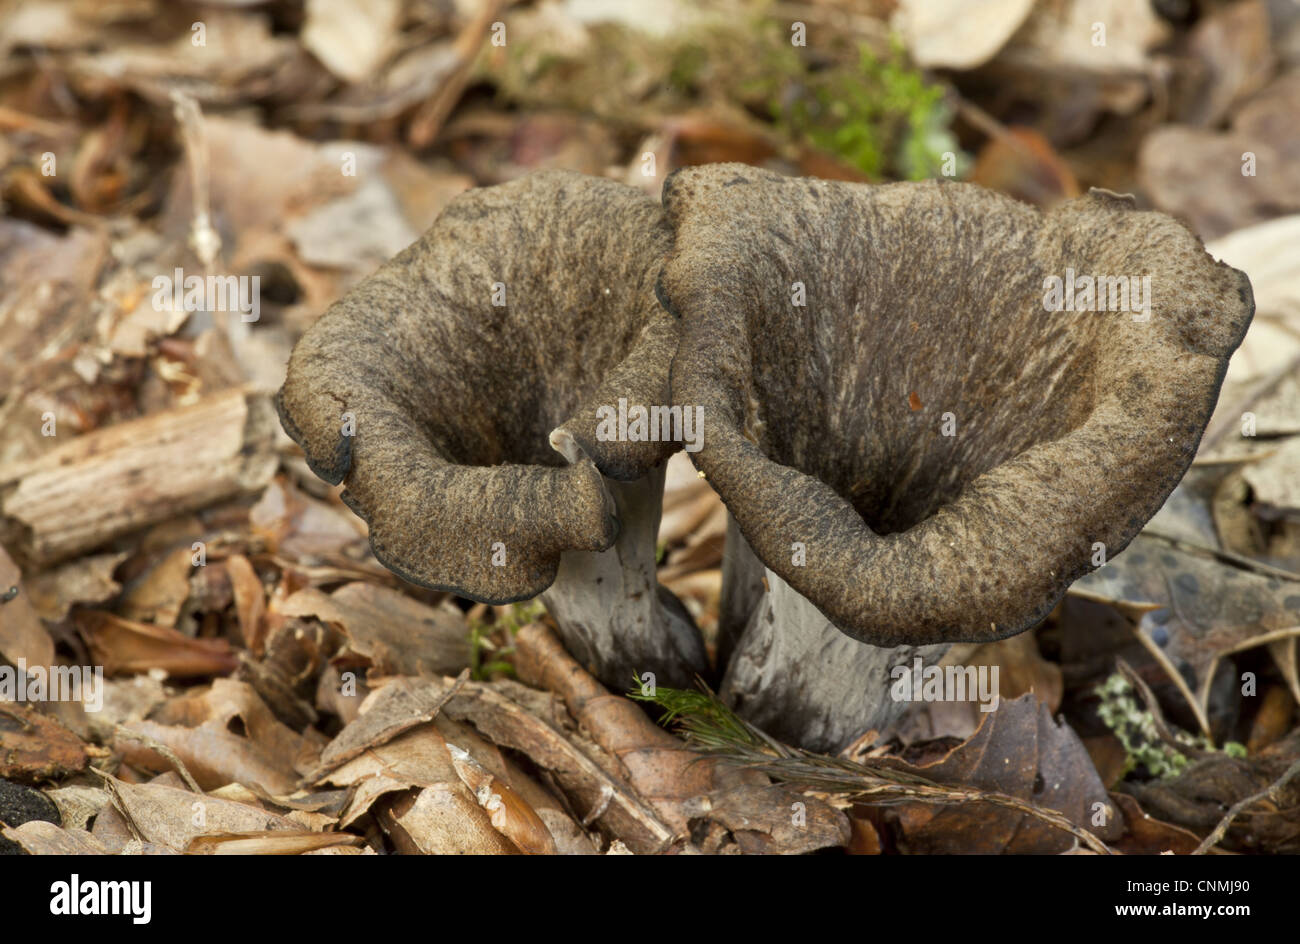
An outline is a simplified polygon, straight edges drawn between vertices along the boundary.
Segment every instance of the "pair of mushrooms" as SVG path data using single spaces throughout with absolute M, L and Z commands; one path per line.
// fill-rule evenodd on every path
M 662 684 L 684 685 L 709 665 L 692 618 L 654 576 L 665 459 L 683 445 L 658 426 L 610 439 L 610 412 L 674 406 L 703 415 L 702 446 L 690 456 L 730 509 L 719 646 L 723 696 L 770 733 L 815 749 L 835 749 L 902 710 L 888 695 L 891 668 L 938 657 L 949 643 L 999 640 L 1040 622 L 1076 578 L 1123 549 L 1169 494 L 1192 460 L 1227 366 L 1254 313 L 1245 275 L 1213 260 L 1182 224 L 1099 190 L 1046 214 L 970 184 L 925 182 L 870 186 L 787 178 L 740 164 L 685 168 L 666 180 L 661 206 L 630 187 L 566 172 L 545 172 L 457 197 L 426 235 L 337 302 L 298 342 L 279 401 L 281 419 L 318 476 L 345 485 L 344 501 L 368 522 L 375 557 L 409 581 L 495 604 L 542 596 L 572 654 L 618 691 L 647 670 Z M 1085 273 L 1097 287 L 1064 310 L 1044 298 L 1053 277 L 1082 285 Z

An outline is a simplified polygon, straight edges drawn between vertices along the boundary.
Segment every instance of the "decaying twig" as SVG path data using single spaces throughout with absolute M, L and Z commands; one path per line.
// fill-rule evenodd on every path
M 1261 800 L 1273 799 L 1275 794 L 1300 773 L 1300 760 L 1297 760 L 1272 784 L 1264 790 L 1240 800 L 1232 806 L 1212 831 L 1193 852 L 1194 855 L 1203 855 L 1210 851 L 1225 835 L 1233 820 L 1248 807 Z

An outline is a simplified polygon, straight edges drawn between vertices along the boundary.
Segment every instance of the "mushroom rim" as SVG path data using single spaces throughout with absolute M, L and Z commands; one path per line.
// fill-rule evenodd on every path
M 1068 593 L 1073 582 L 1098 569 L 1084 565 L 1072 568 L 1059 561 L 1058 589 L 1051 589 L 1040 604 L 1025 608 L 1023 618 L 999 625 L 989 620 L 991 631 L 971 633 L 946 633 L 939 638 L 898 635 L 868 634 L 847 630 L 807 593 L 802 578 L 803 568 L 790 565 L 780 556 L 776 567 L 759 553 L 755 544 L 755 533 L 743 523 L 750 516 L 737 514 L 736 506 L 747 502 L 744 496 L 729 496 L 714 488 L 760 564 L 774 572 L 818 610 L 840 632 L 864 644 L 881 647 L 943 643 L 981 643 L 997 641 L 1025 632 L 1041 623 Z M 1120 529 L 1121 539 L 1107 547 L 1108 562 L 1125 550 L 1166 502 L 1190 469 L 1205 433 L 1206 425 L 1202 423 L 1174 468 L 1178 474 L 1169 476 L 1169 484 L 1150 493 L 1153 497 L 1135 517 L 1140 523 L 1132 528 L 1125 523 Z M 1217 403 L 1229 365 L 1230 356 L 1218 357 L 1213 378 L 1203 402 L 1207 422 Z M 830 488 L 828 484 L 813 475 L 768 456 L 759 445 L 744 438 L 739 429 L 733 426 L 728 431 L 747 447 L 754 450 L 766 461 Z M 958 500 L 966 489 L 1016 456 L 1010 456 L 970 481 L 963 489 L 924 518 L 893 534 L 903 535 L 922 527 L 941 509 Z M 702 449 L 691 455 L 692 464 L 709 479 L 704 464 L 710 447 L 707 441 Z M 871 530 L 851 502 L 835 492 L 836 496 L 851 509 L 865 528 Z M 1252 292 L 1246 300 L 1249 312 L 1244 325 L 1249 327 L 1255 308 Z M 1210 356 L 1189 351 L 1192 356 L 1205 357 Z M 1244 280 L 1246 291 L 1250 292 L 1248 280 Z M 717 445 L 716 433 L 712 444 Z

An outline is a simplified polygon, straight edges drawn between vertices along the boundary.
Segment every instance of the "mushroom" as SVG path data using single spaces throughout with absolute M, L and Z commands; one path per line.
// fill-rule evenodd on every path
M 757 725 L 802 745 L 829 750 L 897 716 L 903 706 L 889 698 L 891 669 L 938 656 L 953 642 L 989 642 L 1021 632 L 1043 620 L 1074 580 L 1122 550 L 1164 501 L 1192 461 L 1227 367 L 1254 311 L 1245 274 L 1214 261 L 1184 225 L 1162 214 L 1136 211 L 1132 199 L 1098 190 L 1046 213 L 972 185 L 936 181 L 873 186 L 790 179 L 737 164 L 682 169 L 664 183 L 664 204 L 676 237 L 656 292 L 683 326 L 671 379 L 673 402 L 703 406 L 710 432 L 692 460 L 717 490 L 766 573 L 768 587 L 727 667 L 722 693 Z
M 293 351 L 278 402 L 283 428 L 302 446 L 311 470 L 331 484 L 345 483 L 342 499 L 369 524 L 371 546 L 378 561 L 413 583 L 496 605 L 542 596 L 572 654 L 610 685 L 625 689 L 636 672 L 653 671 L 659 681 L 685 684 L 708 664 L 702 640 L 685 607 L 656 581 L 655 560 L 665 461 L 681 445 L 638 426 L 609 437 L 608 411 L 668 405 L 668 366 L 676 345 L 676 324 L 657 304 L 652 287 L 670 238 L 659 205 L 636 190 L 610 181 L 557 170 L 466 193 L 452 201 L 427 233 L 336 302 L 303 336 Z

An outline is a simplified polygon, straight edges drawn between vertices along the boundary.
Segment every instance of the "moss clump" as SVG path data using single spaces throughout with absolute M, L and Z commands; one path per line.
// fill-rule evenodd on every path
M 1101 719 L 1120 741 L 1126 752 L 1125 774 L 1142 767 L 1153 777 L 1164 779 L 1178 776 L 1189 764 L 1188 756 L 1160 739 L 1152 713 L 1140 707 L 1135 691 L 1127 679 L 1115 672 L 1093 690 L 1101 700 L 1098 712 Z M 1177 742 L 1201 751 L 1215 751 L 1215 747 L 1207 738 L 1174 728 L 1172 732 Z M 1222 751 L 1230 756 L 1246 757 L 1245 745 L 1228 741 Z
M 962 174 L 968 162 L 950 129 L 953 115 L 941 86 L 929 83 L 921 72 L 907 65 L 902 49 L 896 46 L 884 58 L 861 46 L 856 66 L 846 65 L 818 71 L 804 71 L 794 94 L 787 90 L 772 99 L 773 117 L 788 135 L 834 154 L 872 178 L 891 177 L 918 180 L 941 175 L 945 154 L 952 153 L 954 177 Z
M 538 620 L 544 615 L 546 609 L 538 599 L 526 602 L 511 604 L 507 614 L 491 622 L 481 619 L 471 620 L 469 624 L 470 663 L 471 677 L 475 680 L 483 681 L 499 675 L 514 676 L 516 670 L 508 657 L 513 655 L 515 649 L 513 641 L 515 636 L 522 627 Z
M 702 22 L 674 34 L 654 38 L 615 24 L 599 24 L 588 28 L 588 41 L 577 49 L 545 34 L 528 34 L 504 49 L 480 72 L 504 100 L 521 107 L 562 108 L 592 115 L 614 125 L 654 124 L 659 118 L 720 106 L 763 118 L 793 147 L 810 146 L 832 155 L 871 178 L 921 179 L 940 175 L 946 169 L 960 178 L 970 163 L 950 130 L 953 114 L 943 90 L 910 65 L 898 41 L 881 50 L 837 38 L 833 45 L 818 49 L 794 47 L 780 23 L 766 16 Z M 953 154 L 952 167 L 944 168 L 944 156 Z

